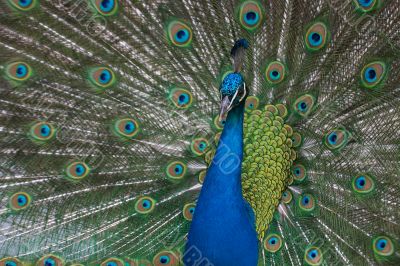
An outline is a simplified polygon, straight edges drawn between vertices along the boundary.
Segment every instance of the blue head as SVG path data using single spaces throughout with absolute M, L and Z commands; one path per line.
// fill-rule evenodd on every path
M 223 81 L 220 87 L 221 108 L 220 115 L 221 118 L 227 114 L 231 109 L 238 105 L 246 98 L 247 94 L 246 88 L 243 76 L 239 73 L 231 73 L 226 76 Z
M 220 87 L 221 110 L 220 114 L 220 118 L 225 115 L 234 107 L 240 103 L 246 98 L 247 94 L 246 88 L 243 76 L 239 73 L 244 61 L 244 52 L 249 46 L 247 40 L 241 39 L 236 41 L 234 46 L 231 51 L 231 55 L 233 60 L 233 64 L 234 72 L 227 74 L 224 78 L 222 83 Z

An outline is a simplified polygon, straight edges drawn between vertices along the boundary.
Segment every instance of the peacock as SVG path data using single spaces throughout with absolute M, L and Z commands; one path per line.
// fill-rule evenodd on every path
M 184 265 L 193 266 L 314 265 L 400 265 L 400 2 L 396 0 L 203 0 L 199 1 L 185 0 L 0 0 L 0 266 L 75 266 L 90 265 L 113 266 Z

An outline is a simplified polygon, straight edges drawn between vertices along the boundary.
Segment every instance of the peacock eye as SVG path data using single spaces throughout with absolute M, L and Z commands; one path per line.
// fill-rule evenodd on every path
M 181 179 L 185 176 L 186 172 L 187 171 L 186 166 L 183 162 L 177 161 L 176 161 L 169 164 L 166 169 L 166 173 L 169 178 L 174 179 Z
M 246 110 L 253 110 L 257 109 L 259 105 L 259 101 L 258 97 L 254 96 L 251 96 L 247 97 L 245 105 Z
M 364 66 L 361 72 L 361 84 L 366 88 L 375 88 L 382 83 L 382 82 L 386 75 L 387 69 L 386 63 L 377 61 L 378 62 L 373 62 L 368 64 Z
M 114 122 L 113 130 L 116 135 L 122 137 L 126 139 L 131 139 L 135 137 L 139 132 L 139 125 L 137 121 L 131 118 L 125 118 L 123 119 L 119 119 Z
M 8 0 L 8 1 L 11 5 L 13 7 L 21 11 L 28 11 L 32 9 L 38 4 L 37 0 Z
M 105 89 L 111 87 L 116 81 L 115 75 L 113 71 L 109 68 L 105 67 L 96 67 L 98 68 L 93 68 L 90 70 L 89 79 L 92 83 L 92 84 L 101 89 Z
M 318 22 L 309 27 L 308 29 L 305 37 L 305 41 L 307 49 L 311 51 L 316 51 L 322 49 L 326 44 L 328 36 L 328 32 L 327 28 L 325 24 L 320 22 Z
M 117 12 L 118 6 L 118 1 L 116 0 L 91 0 L 92 4 L 95 8 L 98 13 L 104 16 L 109 16 L 113 15 Z
M 195 206 L 197 206 L 193 203 L 188 203 L 190 204 L 186 204 L 183 209 L 183 215 L 186 220 L 190 221 L 194 218 L 193 217 L 195 210 Z
M 190 45 L 192 41 L 192 31 L 190 27 L 185 23 L 181 21 L 174 20 L 169 23 L 167 29 L 167 35 L 170 42 L 176 46 L 181 47 L 186 47 Z
M 375 182 L 371 176 L 365 174 L 363 175 L 359 175 L 354 177 L 352 181 L 352 187 L 354 192 L 358 194 L 367 194 L 371 192 L 375 189 Z
M 294 179 L 295 180 L 299 182 L 303 182 L 306 177 L 306 171 L 305 167 L 301 164 L 297 164 L 292 167 L 292 175 Z
M 282 200 L 284 203 L 289 204 L 292 200 L 293 196 L 290 190 L 287 190 L 283 192 L 282 195 Z
M 150 197 L 146 196 L 143 196 L 138 199 L 135 205 L 135 209 L 138 213 L 142 214 L 146 214 L 151 212 L 154 210 L 156 203 L 154 199 Z
M 362 12 L 370 12 L 374 10 L 378 7 L 379 1 L 380 0 L 354 0 L 355 6 L 356 4 L 357 10 L 358 10 Z
M 280 249 L 282 246 L 282 241 L 283 243 L 281 236 L 280 236 L 276 234 L 268 234 L 264 241 L 264 247 L 268 252 L 275 253 L 280 250 Z
M 169 94 L 169 98 L 175 106 L 177 108 L 181 109 L 185 109 L 189 108 L 192 104 L 193 100 L 193 96 L 192 95 L 188 90 L 179 88 L 175 88 L 171 90 Z
M 302 138 L 300 134 L 296 132 L 295 131 L 292 135 L 292 139 L 291 137 L 293 147 L 296 148 L 300 146 L 302 141 Z
M 319 248 L 313 246 L 308 248 L 307 248 L 305 252 L 305 261 L 310 265 L 321 265 L 323 261 L 323 259 L 321 251 Z
M 213 121 L 213 125 L 215 128 L 216 129 L 219 131 L 223 129 L 225 124 L 225 120 L 220 120 L 219 115 L 218 115 L 214 117 Z
M 328 132 L 325 136 L 324 140 L 324 144 L 331 150 L 338 150 L 344 147 L 347 143 L 349 139 L 350 135 L 346 130 L 338 128 L 339 129 L 334 129 Z
M 191 143 L 191 150 L 194 155 L 199 156 L 204 155 L 206 152 L 209 146 L 209 143 L 207 139 L 203 138 L 195 138 L 197 139 L 193 139 Z
M 7 258 L 0 259 L 0 265 L 5 266 L 23 266 L 23 263 L 19 260 L 17 258 L 5 257 Z
M 125 266 L 125 265 L 124 261 L 121 260 L 117 258 L 112 257 L 114 258 L 109 258 L 104 261 L 99 265 L 102 266 Z
M 394 253 L 394 247 L 393 243 L 391 239 L 385 236 L 380 236 L 373 239 L 373 248 L 374 252 L 376 255 L 385 257 L 390 256 Z
M 59 257 L 52 254 L 51 254 L 43 256 L 37 263 L 37 266 L 62 266 L 64 263 L 63 259 L 62 259 Z
M 7 64 L 6 70 L 6 74 L 9 79 L 20 82 L 28 80 L 32 75 L 32 70 L 30 66 L 27 63 L 23 62 L 15 62 L 8 65 Z
M 170 266 L 177 265 L 179 264 L 179 260 L 178 255 L 171 251 L 163 251 L 154 256 L 153 261 L 153 265 L 156 266 Z
M 19 211 L 25 209 L 30 206 L 31 201 L 31 197 L 28 193 L 24 192 L 18 192 L 14 194 L 10 197 L 10 199 L 9 204 L 11 209 L 15 211 Z
M 74 180 L 80 180 L 86 177 L 90 173 L 90 169 L 88 165 L 86 163 L 78 161 L 79 162 L 74 162 L 69 164 L 66 169 L 66 172 L 67 178 Z
M 260 26 L 263 19 L 263 14 L 262 10 L 261 5 L 258 1 L 245 1 L 245 2 L 241 4 L 239 14 L 239 20 L 242 26 L 246 29 L 250 31 L 252 31 L 256 29 Z
M 266 78 L 268 83 L 272 85 L 278 84 L 282 82 L 284 80 L 285 76 L 285 67 L 281 62 L 275 61 L 270 63 L 269 64 L 265 71 Z
M 298 198 L 298 204 L 301 210 L 309 212 L 314 210 L 316 206 L 316 202 L 314 196 L 310 194 L 307 193 L 302 195 Z
M 46 122 L 37 122 L 31 126 L 29 133 L 30 137 L 34 140 L 41 141 L 47 141 L 54 137 L 55 133 L 55 129 L 50 123 Z
M 310 114 L 310 113 L 313 109 L 315 101 L 315 99 L 312 95 L 308 94 L 306 94 L 301 96 L 297 99 L 296 100 L 294 104 L 294 111 L 298 114 L 303 117 L 305 117 Z

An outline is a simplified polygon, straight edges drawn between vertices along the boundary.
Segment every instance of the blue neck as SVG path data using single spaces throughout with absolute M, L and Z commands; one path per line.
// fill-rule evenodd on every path
M 216 153 L 210 166 L 207 171 L 207 177 L 203 186 L 203 189 L 217 191 L 220 193 L 228 194 L 232 197 L 238 197 L 242 198 L 241 175 L 241 165 L 243 157 L 243 131 L 244 109 L 244 105 L 243 103 L 229 111 L 217 149 Z
M 196 207 L 188 238 L 184 260 L 185 265 L 196 265 L 198 262 L 192 260 L 197 255 L 192 252 L 197 252 L 216 266 L 221 265 L 257 265 L 258 253 L 258 241 L 254 223 L 254 215 L 247 202 L 243 199 L 241 183 L 241 166 L 243 155 L 243 133 L 244 103 L 242 103 L 229 112 L 219 143 L 215 156 L 207 172 L 203 186 Z

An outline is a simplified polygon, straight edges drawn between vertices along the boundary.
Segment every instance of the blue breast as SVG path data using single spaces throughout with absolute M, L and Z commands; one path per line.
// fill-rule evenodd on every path
M 254 215 L 247 202 L 243 199 L 241 183 L 241 164 L 243 156 L 243 114 L 244 104 L 242 103 L 229 113 L 214 159 L 207 172 L 201 193 L 197 203 L 196 209 L 189 234 L 183 262 L 187 265 L 196 265 L 200 262 L 208 261 L 216 266 L 237 265 L 257 265 L 258 257 L 258 241 L 254 221 Z

